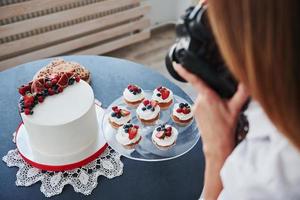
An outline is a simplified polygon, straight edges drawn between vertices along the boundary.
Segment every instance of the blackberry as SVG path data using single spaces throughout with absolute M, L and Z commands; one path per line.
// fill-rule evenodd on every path
M 69 85 L 73 85 L 75 81 L 74 79 L 70 79 L 68 82 Z

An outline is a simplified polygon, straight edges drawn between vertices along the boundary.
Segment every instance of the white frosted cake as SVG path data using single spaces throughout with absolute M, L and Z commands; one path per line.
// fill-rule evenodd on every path
M 59 87 L 59 82 L 51 87 L 55 89 L 54 94 L 49 94 L 50 88 L 35 88 L 36 83 L 31 84 L 31 90 L 32 94 L 39 94 L 34 97 L 35 101 L 31 107 L 27 105 L 28 103 L 28 92 L 26 90 L 19 93 L 26 93 L 21 100 L 20 106 L 21 116 L 28 135 L 28 137 L 33 154 L 41 160 L 45 159 L 45 162 L 59 163 L 63 162 L 70 163 L 82 160 L 89 156 L 95 148 L 96 142 L 98 138 L 98 123 L 94 100 L 94 94 L 92 89 L 85 81 L 77 80 L 75 81 L 75 77 L 70 85 L 70 78 L 69 80 L 69 84 Z M 54 83 L 58 81 L 55 79 Z M 42 80 L 43 83 L 47 82 Z

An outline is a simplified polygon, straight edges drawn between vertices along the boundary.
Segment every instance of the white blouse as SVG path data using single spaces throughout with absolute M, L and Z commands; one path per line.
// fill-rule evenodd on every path
M 288 200 L 300 200 L 300 150 L 298 150 L 282 135 L 279 132 L 267 117 L 261 108 L 257 103 L 251 103 L 251 104 L 247 112 L 248 119 L 250 124 L 250 129 L 246 139 L 239 144 L 225 162 L 221 172 L 221 177 L 223 185 L 223 189 L 218 199 L 221 200 L 260 200 L 264 199 L 277 200 Z

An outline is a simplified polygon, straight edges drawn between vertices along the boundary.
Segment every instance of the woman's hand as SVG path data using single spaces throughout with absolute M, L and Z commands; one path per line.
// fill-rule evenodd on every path
M 217 93 L 208 87 L 204 82 L 181 66 L 175 63 L 174 64 L 174 68 L 178 73 L 178 74 L 186 79 L 196 89 L 199 94 L 195 102 L 194 107 L 194 113 L 196 121 L 201 131 L 201 135 L 203 143 L 203 149 L 206 156 L 210 158 L 221 159 L 225 159 L 232 151 L 235 146 L 235 130 L 239 114 L 242 107 L 248 98 L 248 94 L 244 86 L 240 84 L 236 93 L 230 100 L 224 100 L 219 97 Z
M 238 117 L 242 107 L 248 98 L 248 94 L 244 86 L 240 84 L 236 93 L 230 100 L 224 100 L 219 97 L 218 94 L 208 87 L 204 82 L 194 75 L 189 72 L 180 65 L 173 63 L 174 68 L 180 76 L 184 77 L 199 93 L 194 105 L 194 113 L 196 121 L 201 132 L 201 136 L 203 144 L 203 151 L 205 155 L 206 165 L 204 191 L 205 199 L 216 199 L 222 188 L 222 186 L 219 173 L 226 159 L 234 149 L 235 145 L 235 131 L 237 124 Z

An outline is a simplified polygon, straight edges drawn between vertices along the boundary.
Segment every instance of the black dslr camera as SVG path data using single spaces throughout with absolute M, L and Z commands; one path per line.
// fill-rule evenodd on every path
M 173 68 L 172 62 L 174 61 L 180 64 L 192 73 L 198 76 L 203 80 L 223 98 L 231 98 L 237 89 L 237 83 L 226 67 L 221 57 L 209 24 L 208 22 L 206 5 L 197 6 L 188 8 L 176 26 L 176 31 L 177 39 L 175 44 L 170 49 L 165 61 L 169 73 L 176 79 L 180 81 L 185 82 L 184 78 L 180 77 Z
M 166 66 L 170 74 L 176 79 L 183 82 L 186 82 L 184 78 L 178 75 L 176 71 L 174 70 L 172 62 L 175 62 L 180 64 L 190 72 L 198 76 L 209 86 L 219 94 L 221 98 L 228 99 L 232 97 L 236 91 L 238 83 L 237 82 L 228 70 L 221 56 L 208 21 L 207 14 L 207 6 L 203 4 L 188 8 L 176 26 L 176 31 L 177 39 L 175 44 L 170 49 L 165 59 Z M 237 133 L 237 141 L 239 142 L 245 136 L 248 131 L 249 125 L 246 116 L 241 112 L 236 131 Z M 243 107 L 242 111 L 246 110 L 249 100 Z

